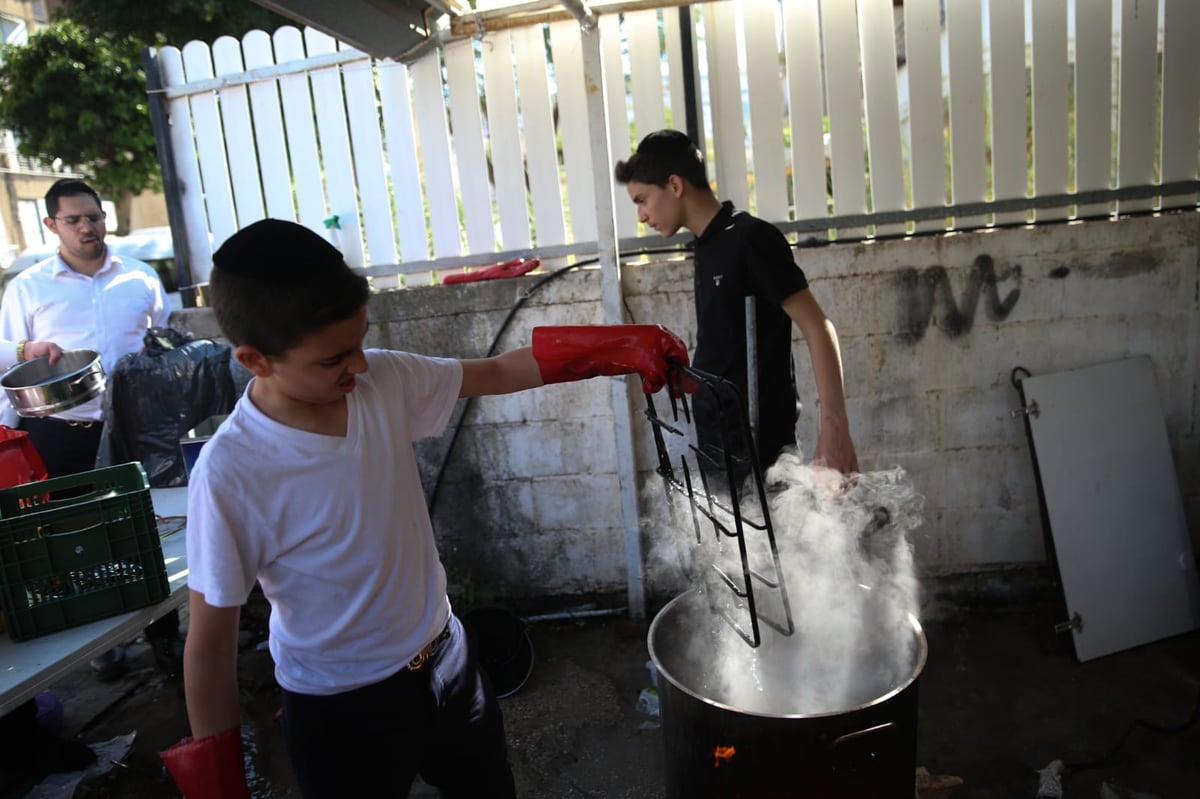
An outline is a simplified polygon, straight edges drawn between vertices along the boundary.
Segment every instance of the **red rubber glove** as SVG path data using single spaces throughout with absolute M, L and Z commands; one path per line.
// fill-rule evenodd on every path
M 441 282 L 445 285 L 520 276 L 532 271 L 540 265 L 540 259 L 517 259 L 492 265 L 466 273 L 454 273 L 446 275 Z
M 612 376 L 636 373 L 642 377 L 642 390 L 648 394 L 655 393 L 666 384 L 668 362 L 687 365 L 688 357 L 685 344 L 673 333 L 660 325 L 595 325 L 591 326 L 539 326 L 532 330 L 532 351 L 545 384 L 567 382 L 603 375 Z
M 189 735 L 160 754 L 176 785 L 187 799 L 250 799 L 245 774 L 242 743 L 239 728 L 235 727 L 196 741 Z

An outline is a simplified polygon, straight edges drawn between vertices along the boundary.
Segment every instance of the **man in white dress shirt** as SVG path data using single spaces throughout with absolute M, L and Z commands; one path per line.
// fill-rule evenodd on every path
M 77 179 L 60 179 L 45 194 L 47 216 L 43 224 L 60 238 L 58 253 L 21 273 L 6 287 L 0 307 L 0 340 L 56 342 L 63 350 L 86 348 L 99 352 L 106 374 L 123 355 L 141 350 L 146 328 L 167 325 L 171 308 L 159 275 L 146 263 L 112 253 L 105 243 L 105 216 L 98 194 L 87 184 Z M 93 470 L 102 426 L 102 398 L 97 398 L 49 417 L 18 419 L 11 407 L 4 407 L 3 422 L 27 431 L 46 465 L 50 478 Z M 25 345 L 24 357 L 32 355 Z

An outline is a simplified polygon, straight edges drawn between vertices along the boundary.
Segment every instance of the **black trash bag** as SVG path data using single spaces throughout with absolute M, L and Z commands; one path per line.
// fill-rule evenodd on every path
M 189 335 L 170 328 L 151 327 L 144 336 L 145 347 L 141 352 L 127 354 L 117 361 L 107 379 L 103 403 L 104 422 L 96 464 L 98 468 L 139 460 L 145 468 L 151 487 L 172 487 L 187 485 L 187 474 L 179 441 L 191 429 L 211 416 L 230 413 L 237 398 L 230 368 L 231 350 L 227 345 L 208 339 L 192 339 Z

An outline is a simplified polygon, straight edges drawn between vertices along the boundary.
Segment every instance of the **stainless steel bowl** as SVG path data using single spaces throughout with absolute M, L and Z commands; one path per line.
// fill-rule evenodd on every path
M 99 353 L 89 349 L 66 350 L 57 362 L 51 366 L 48 357 L 44 356 L 17 364 L 0 376 L 0 384 L 17 413 L 26 417 L 45 417 L 76 407 L 100 395 L 104 390 L 106 381 Z

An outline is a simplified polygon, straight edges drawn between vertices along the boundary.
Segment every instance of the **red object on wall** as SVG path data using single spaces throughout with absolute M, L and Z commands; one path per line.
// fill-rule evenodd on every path
M 501 278 L 521 276 L 540 266 L 540 259 L 534 258 L 532 259 L 517 259 L 495 264 L 469 272 L 447 274 L 442 280 L 443 284 L 454 284 Z

